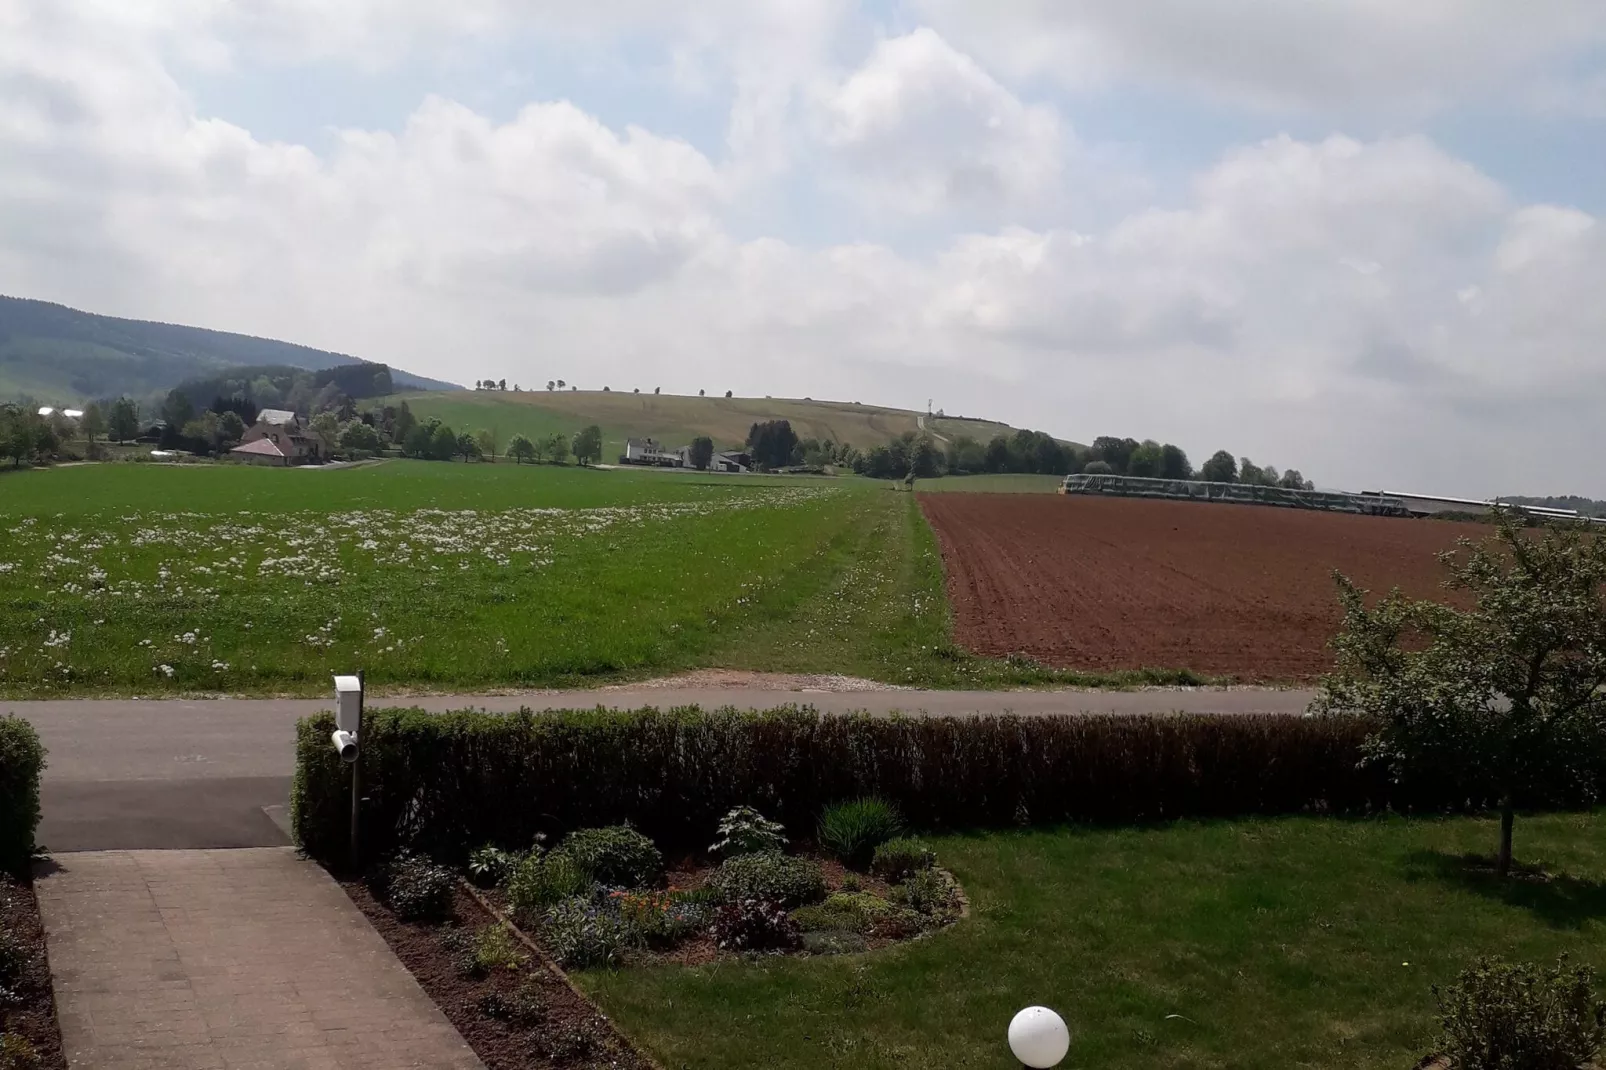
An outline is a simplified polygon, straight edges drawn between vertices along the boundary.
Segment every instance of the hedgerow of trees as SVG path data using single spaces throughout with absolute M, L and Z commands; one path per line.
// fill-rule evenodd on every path
M 1237 459 L 1226 451 L 1218 451 L 1196 471 L 1184 450 L 1172 444 L 1110 436 L 1097 437 L 1089 448 L 1063 442 L 1044 432 L 1022 429 L 1010 435 L 997 435 L 984 444 L 970 436 L 957 436 L 940 445 L 931 434 L 912 431 L 863 453 L 852 462 L 855 471 L 873 478 L 902 479 L 911 474 L 916 478 L 930 478 L 944 474 L 1021 473 L 1060 475 L 1087 473 L 1254 484 L 1301 489 L 1314 489 L 1297 469 L 1280 473 L 1272 466 L 1258 466 L 1247 458 Z

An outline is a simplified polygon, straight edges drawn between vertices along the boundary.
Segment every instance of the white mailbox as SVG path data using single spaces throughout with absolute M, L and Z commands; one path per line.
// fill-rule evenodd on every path
M 355 675 L 336 675 L 334 679 L 337 696 L 336 723 L 339 729 L 344 732 L 359 733 L 363 699 L 363 691 L 361 679 Z

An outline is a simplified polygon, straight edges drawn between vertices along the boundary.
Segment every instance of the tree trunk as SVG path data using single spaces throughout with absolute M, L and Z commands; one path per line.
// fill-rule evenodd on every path
M 1501 798 L 1501 839 L 1497 863 L 1497 876 L 1504 880 L 1509 874 L 1512 861 L 1512 839 L 1514 820 L 1514 807 L 1511 795 L 1507 793 Z

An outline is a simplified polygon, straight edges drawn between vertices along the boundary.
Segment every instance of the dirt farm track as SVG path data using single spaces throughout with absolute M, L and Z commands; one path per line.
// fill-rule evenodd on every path
M 1439 521 L 1380 518 L 1255 506 L 1092 497 L 943 493 L 919 499 L 941 545 L 959 645 L 992 657 L 1022 652 L 1052 666 L 1096 670 L 1179 667 L 1249 681 L 1308 681 L 1332 665 L 1328 643 L 1340 619 L 1331 573 L 1336 568 L 1374 592 L 1397 586 L 1418 597 L 1441 597 L 1442 568 L 1433 555 L 1462 537 L 1487 534 L 1483 527 Z

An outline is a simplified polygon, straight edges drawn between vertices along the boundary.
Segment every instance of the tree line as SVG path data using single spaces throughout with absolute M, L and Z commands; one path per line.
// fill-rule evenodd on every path
M 984 444 L 971 436 L 957 436 L 941 444 L 929 433 L 909 432 L 862 453 L 854 464 L 855 471 L 873 478 L 893 479 L 988 473 L 1073 474 L 1109 474 L 1171 479 L 1191 479 L 1303 489 L 1315 489 L 1296 468 L 1279 473 L 1275 467 L 1257 465 L 1247 457 L 1236 458 L 1226 450 L 1217 451 L 1196 470 L 1185 451 L 1173 444 L 1103 435 L 1086 447 L 1058 440 L 1044 432 L 1022 429 L 1010 435 L 997 435 Z

